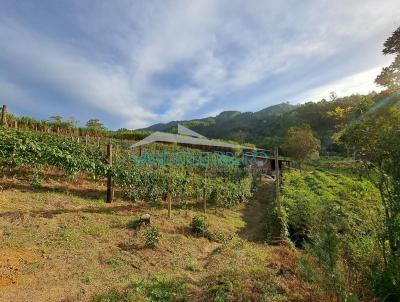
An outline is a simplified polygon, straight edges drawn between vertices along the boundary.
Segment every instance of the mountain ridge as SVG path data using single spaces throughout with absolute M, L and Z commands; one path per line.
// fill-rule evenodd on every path
M 337 132 L 338 120 L 331 114 L 337 107 L 346 108 L 356 108 L 364 103 L 370 105 L 379 101 L 382 97 L 383 96 L 374 92 L 364 95 L 356 94 L 339 98 L 334 98 L 329 100 L 323 99 L 317 102 L 309 102 L 302 104 L 292 104 L 285 102 L 270 106 L 255 112 L 242 112 L 233 110 L 223 111 L 216 116 L 197 119 L 174 121 L 166 123 L 159 123 L 139 130 L 170 132 L 177 133 L 177 124 L 179 123 L 209 138 L 232 140 L 241 143 L 251 143 L 263 148 L 271 148 L 280 145 L 287 132 L 290 127 L 301 127 L 306 126 L 311 128 L 315 134 L 321 141 L 323 150 L 335 150 L 337 147 L 332 140 L 333 133 Z

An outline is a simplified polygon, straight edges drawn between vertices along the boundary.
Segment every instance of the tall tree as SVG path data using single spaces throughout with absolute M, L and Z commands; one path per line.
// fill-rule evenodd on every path
M 100 130 L 105 130 L 105 128 L 103 124 L 104 123 L 101 123 L 99 119 L 91 119 L 86 123 L 86 127 L 93 129 Z
M 53 115 L 55 116 L 50 116 L 50 120 L 54 121 L 55 122 L 61 122 L 63 118 L 62 116 L 58 115 Z
M 314 136 L 310 128 L 297 128 L 293 127 L 288 130 L 287 135 L 282 146 L 285 153 L 292 158 L 301 165 L 303 164 L 305 160 L 319 157 L 319 152 L 321 148 L 321 143 L 319 139 Z
M 79 119 L 78 121 L 75 117 L 71 116 L 68 120 L 67 122 L 71 125 L 73 126 L 71 127 L 77 127 L 78 123 L 79 125 Z
M 391 294 L 395 293 L 400 297 L 400 260 L 400 97 L 396 96 L 392 96 L 392 98 L 397 98 L 397 104 L 383 108 L 367 116 L 360 122 L 350 127 L 343 132 L 340 140 L 349 148 L 353 148 L 357 156 L 364 165 L 365 170 L 370 179 L 376 186 L 379 190 L 384 211 L 384 228 L 381 235 L 382 249 L 383 256 L 385 260 L 386 270 L 384 276 L 389 279 L 385 281 Z
M 380 75 L 379 74 L 375 80 L 377 84 L 385 87 L 390 90 L 396 90 L 400 89 L 400 25 L 393 33 L 385 42 L 383 52 L 386 55 L 391 54 L 396 56 L 394 60 L 388 67 L 384 67 Z

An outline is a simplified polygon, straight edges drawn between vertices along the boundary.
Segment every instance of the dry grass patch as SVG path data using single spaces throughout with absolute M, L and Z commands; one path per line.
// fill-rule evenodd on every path
M 172 220 L 167 218 L 166 204 L 153 208 L 143 203 L 130 203 L 120 199 L 110 204 L 103 203 L 101 196 L 90 195 L 97 191 L 104 195 L 104 189 L 84 178 L 81 182 L 64 180 L 47 180 L 42 189 L 32 189 L 22 179 L 5 177 L 1 180 L 3 188 L 0 195 L 0 255 L 11 255 L 13 251 L 19 251 L 14 258 L 0 257 L 0 275 L 5 276 L 0 283 L 0 301 L 91 301 L 93 297 L 129 297 L 129 292 L 138 291 L 141 301 L 158 301 L 151 298 L 153 290 L 174 297 L 176 290 L 190 301 L 264 301 L 305 301 L 306 294 L 315 291 L 297 275 L 295 255 L 283 247 L 278 249 L 240 238 L 238 234 L 246 225 L 242 215 L 245 205 L 239 205 L 230 209 L 210 209 L 206 216 L 210 232 L 226 239 L 218 242 L 191 234 L 189 226 L 194 216 L 201 213 L 197 210 L 187 210 L 174 207 Z M 151 226 L 159 229 L 161 236 L 159 243 L 153 247 L 146 246 L 145 236 L 146 226 L 136 230 L 129 227 L 132 221 L 145 213 L 151 214 Z M 293 285 L 294 290 L 285 285 L 286 281 Z M 86 191 L 90 196 L 84 197 Z M 216 294 L 221 290 L 220 297 Z M 300 295 L 298 299 L 291 298 Z

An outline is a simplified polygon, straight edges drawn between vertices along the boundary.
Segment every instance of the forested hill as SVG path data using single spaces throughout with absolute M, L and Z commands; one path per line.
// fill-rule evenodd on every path
M 364 113 L 377 102 L 384 98 L 385 94 L 371 93 L 367 95 L 353 95 L 341 98 L 337 98 L 333 95 L 330 100 L 322 100 L 318 102 L 308 102 L 304 104 L 296 105 L 292 105 L 288 103 L 283 103 L 271 106 L 257 112 L 224 111 L 215 117 L 211 117 L 184 121 L 174 121 L 164 124 L 156 124 L 144 129 L 144 130 L 176 132 L 177 124 L 180 123 L 210 138 L 219 138 L 230 140 L 238 141 L 242 143 L 253 143 L 261 147 L 265 147 L 270 148 L 279 144 L 287 132 L 290 127 L 301 127 L 305 125 L 309 125 L 317 137 L 321 139 L 322 147 L 322 151 L 335 149 L 331 137 L 342 125 L 359 116 Z

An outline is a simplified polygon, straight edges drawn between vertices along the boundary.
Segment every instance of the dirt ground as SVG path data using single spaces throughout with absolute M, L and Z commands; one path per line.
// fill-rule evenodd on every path
M 268 280 L 277 290 L 272 293 L 275 298 L 267 301 L 306 301 L 316 291 L 311 285 L 299 280 L 297 269 L 297 253 L 289 248 L 279 246 L 275 247 L 262 243 L 264 214 L 271 189 L 267 185 L 258 191 L 252 203 L 229 209 L 209 209 L 207 214 L 210 230 L 230 239 L 223 243 L 218 243 L 205 238 L 193 237 L 190 232 L 189 225 L 193 216 L 201 213 L 201 205 L 195 205 L 189 210 L 183 210 L 178 203 L 173 206 L 172 219 L 168 219 L 166 205 L 152 208 L 142 203 L 133 203 L 119 199 L 110 204 L 103 203 L 105 188 L 83 179 L 76 180 L 48 179 L 41 189 L 33 189 L 23 178 L 4 176 L 0 181 L 0 301 L 90 301 L 93 296 L 110 290 L 123 288 L 133 281 L 156 276 L 165 276 L 181 278 L 189 281 L 189 301 L 207 301 L 205 291 L 210 281 L 221 275 L 234 272 L 239 275 L 250 276 L 256 271 L 268 272 Z M 154 248 L 147 248 L 144 243 L 143 230 L 135 230 L 129 227 L 130 223 L 145 213 L 151 214 L 151 224 L 159 228 L 162 235 L 159 245 Z M 248 290 L 252 292 L 253 285 L 249 283 Z

